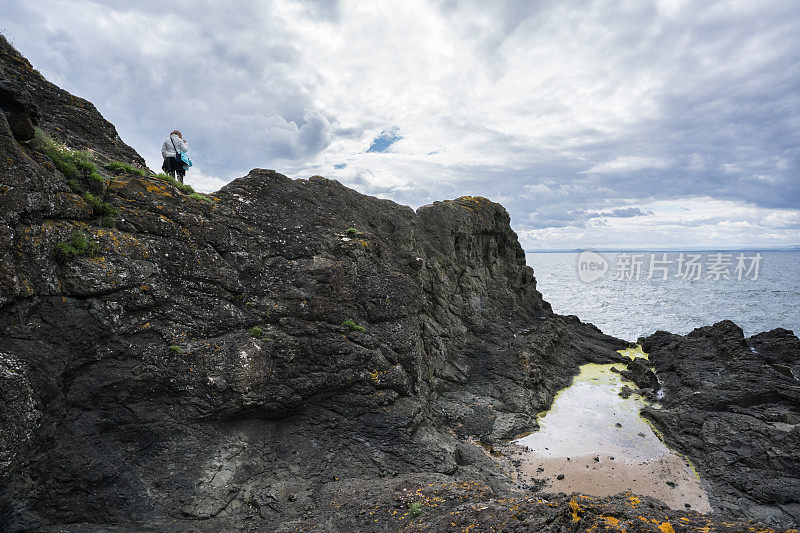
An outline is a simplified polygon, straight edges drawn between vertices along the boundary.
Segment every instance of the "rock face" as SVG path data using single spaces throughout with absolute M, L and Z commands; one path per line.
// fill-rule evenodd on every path
M 88 185 L 116 217 L 102 216 L 90 196 L 81 193 L 30 140 L 34 125 L 71 148 L 90 150 L 97 161 L 142 162 L 92 106 L 45 81 L 0 38 L 0 388 L 0 531 L 60 531 L 381 530 L 421 527 L 422 522 L 400 521 L 418 501 L 396 500 L 405 491 L 450 494 L 452 504 L 506 506 L 491 516 L 511 520 L 513 485 L 484 447 L 535 428 L 535 413 L 547 407 L 584 362 L 615 362 L 624 343 L 573 317 L 556 316 L 542 297 L 503 207 L 485 199 L 466 197 L 422 207 L 417 210 L 363 195 L 321 177 L 295 181 L 273 171 L 256 169 L 206 199 L 191 197 L 157 178 L 106 172 Z M 576 508 L 562 496 L 551 501 L 527 500 L 531 527 L 599 524 L 627 498 Z M 775 365 L 793 366 L 796 349 L 788 336 L 757 341 L 774 348 Z M 68 257 L 53 255 L 53 248 L 81 236 L 93 244 Z M 667 511 L 655 502 L 635 511 L 662 520 Z M 450 523 L 431 506 L 425 512 L 438 530 Z M 652 530 L 656 522 L 639 523 L 632 517 L 631 529 Z M 477 523 L 487 518 L 470 507 L 464 514 Z
M 706 483 L 711 502 L 715 509 L 727 515 L 787 527 L 795 526 L 800 520 L 800 382 L 792 371 L 800 362 L 800 342 L 790 331 L 778 329 L 745 339 L 741 329 L 728 320 L 709 327 L 698 328 L 684 337 L 660 331 L 643 340 L 643 349 L 649 353 L 665 392 L 661 410 L 649 409 L 647 415 L 662 432 L 668 444 L 689 457 Z

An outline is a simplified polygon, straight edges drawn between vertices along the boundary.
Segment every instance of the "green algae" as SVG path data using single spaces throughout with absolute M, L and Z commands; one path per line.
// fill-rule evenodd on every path
M 649 354 L 645 353 L 641 345 L 637 344 L 635 347 L 630 347 L 626 349 L 622 350 L 618 350 L 617 352 L 624 356 L 628 357 L 632 360 L 636 358 L 643 358 L 649 361 Z

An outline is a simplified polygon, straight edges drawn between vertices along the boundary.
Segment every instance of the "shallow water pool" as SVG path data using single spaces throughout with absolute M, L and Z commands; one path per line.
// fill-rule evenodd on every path
M 557 394 L 550 410 L 539 414 L 539 430 L 513 442 L 520 463 L 520 478 L 543 485 L 547 492 L 579 492 L 603 497 L 625 491 L 656 497 L 675 509 L 693 509 L 704 513 L 711 510 L 707 497 L 692 466 L 662 442 L 640 412 L 647 402 L 635 392 L 636 387 L 611 369 L 624 370 L 625 364 L 608 365 L 584 364 L 571 384 Z M 618 395 L 624 384 L 635 391 L 626 400 Z M 639 349 L 625 354 L 630 356 L 643 355 Z

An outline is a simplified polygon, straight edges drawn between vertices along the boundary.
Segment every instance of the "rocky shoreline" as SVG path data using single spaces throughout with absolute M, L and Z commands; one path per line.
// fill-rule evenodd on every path
M 321 177 L 294 181 L 274 171 L 256 169 L 210 196 L 192 195 L 135 167 L 144 162 L 90 104 L 47 82 L 0 36 L 0 402 L 0 531 L 395 531 L 399 530 L 558 531 L 624 527 L 630 531 L 664 531 L 696 528 L 765 529 L 747 519 L 782 528 L 797 525 L 798 383 L 791 373 L 800 363 L 798 340 L 790 332 L 775 331 L 739 341 L 733 325 L 721 324 L 680 338 L 660 332 L 644 340 L 666 395 L 663 411 L 648 414 L 672 447 L 692 457 L 713 496 L 714 515 L 673 511 L 658 502 L 628 494 L 603 499 L 521 492 L 488 448 L 536 428 L 536 413 L 549 407 L 556 392 L 569 384 L 581 364 L 618 362 L 626 344 L 573 317 L 555 315 L 539 292 L 504 207 L 483 198 L 465 197 L 413 209 L 367 196 Z M 86 150 L 94 163 L 72 176 L 35 143 L 38 131 L 71 149 Z M 740 446 L 731 446 L 733 426 Z M 755 389 L 734 388 L 742 380 Z M 724 361 L 726 374 L 714 378 Z

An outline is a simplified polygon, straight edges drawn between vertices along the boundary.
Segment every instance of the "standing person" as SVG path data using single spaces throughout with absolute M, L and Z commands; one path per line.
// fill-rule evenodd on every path
M 188 141 L 183 138 L 180 131 L 174 129 L 171 133 L 168 139 L 164 141 L 161 152 L 164 159 L 162 170 L 183 184 L 186 168 L 180 157 L 180 152 L 188 152 Z

